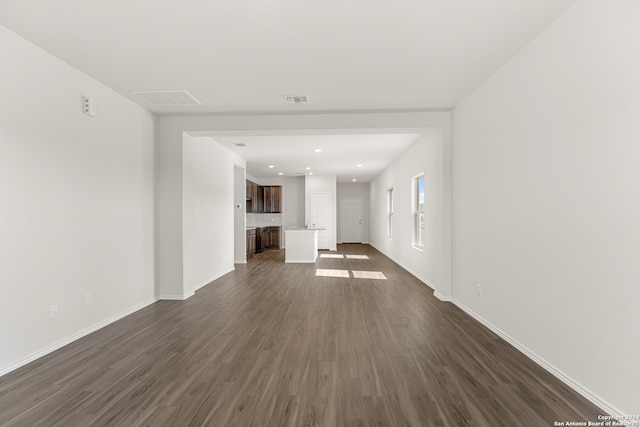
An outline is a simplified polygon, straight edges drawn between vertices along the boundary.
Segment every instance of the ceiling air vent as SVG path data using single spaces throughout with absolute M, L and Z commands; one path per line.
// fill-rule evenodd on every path
M 306 95 L 287 95 L 283 97 L 287 103 L 294 104 L 301 104 L 308 103 L 310 98 Z
M 134 91 L 130 93 L 149 104 L 154 105 L 199 105 L 202 103 L 185 90 L 172 90 L 168 91 Z
M 246 147 L 246 144 L 241 142 L 237 143 L 234 143 L 235 146 L 240 147 Z

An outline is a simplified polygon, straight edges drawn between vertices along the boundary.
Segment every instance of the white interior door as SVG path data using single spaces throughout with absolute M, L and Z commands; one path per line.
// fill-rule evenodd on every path
M 330 239 L 329 239 L 331 228 L 331 193 L 311 193 L 310 210 L 310 227 L 313 228 L 323 229 L 318 231 L 318 249 L 330 250 Z
M 340 235 L 342 243 L 362 243 L 363 229 L 363 200 L 358 198 L 344 198 L 340 200 Z

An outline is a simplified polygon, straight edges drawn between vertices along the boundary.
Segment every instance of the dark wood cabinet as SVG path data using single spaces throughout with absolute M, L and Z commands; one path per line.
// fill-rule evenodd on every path
M 268 228 L 264 227 L 258 227 L 260 228 L 256 228 L 256 252 L 262 252 L 265 248 L 269 246 L 269 237 Z
M 263 212 L 268 213 L 272 213 L 272 207 L 271 209 L 272 202 L 271 191 L 271 187 L 269 186 L 264 186 L 262 187 L 263 195 Z
M 251 256 L 252 254 L 256 253 L 256 231 L 257 230 L 253 229 L 251 230 L 247 230 L 246 233 L 246 248 L 247 258 Z
M 268 227 L 269 242 L 269 246 L 273 248 L 280 249 L 280 239 L 281 233 L 280 231 L 281 227 Z
M 282 186 L 263 186 L 263 212 L 268 213 L 281 213 L 282 209 Z
M 280 186 L 276 186 L 272 187 L 272 202 L 273 212 L 281 213 L 282 211 L 282 187 Z
M 262 198 L 262 194 L 259 190 L 260 187 L 255 183 L 249 180 L 246 180 L 246 213 L 257 213 L 262 212 L 262 207 L 263 203 Z
M 260 253 L 266 249 L 280 249 L 281 230 L 281 226 L 271 226 L 267 227 L 259 227 L 246 231 L 247 242 L 246 246 L 247 258 L 256 253 Z
M 282 186 L 261 186 L 249 180 L 246 180 L 246 213 L 282 213 Z
M 247 241 L 246 246 L 247 258 L 256 253 L 260 253 L 266 249 L 280 249 L 281 227 L 277 226 L 272 226 L 268 227 L 256 227 L 255 229 L 247 230 L 246 235 Z

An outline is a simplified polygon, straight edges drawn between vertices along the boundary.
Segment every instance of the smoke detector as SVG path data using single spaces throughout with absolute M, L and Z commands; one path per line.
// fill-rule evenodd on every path
M 310 98 L 306 95 L 285 95 L 284 98 L 287 103 L 294 104 L 301 104 L 308 103 Z

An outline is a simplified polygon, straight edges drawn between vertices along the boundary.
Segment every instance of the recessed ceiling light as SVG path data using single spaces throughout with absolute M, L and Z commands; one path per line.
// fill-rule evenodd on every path
M 304 169 L 309 170 L 311 169 L 311 167 L 307 167 Z
M 281 176 L 285 174 L 283 172 L 279 172 L 279 173 L 277 174 Z
M 356 182 L 358 180 L 354 178 L 354 179 L 351 180 L 354 182 Z
M 268 168 L 274 168 L 274 165 L 268 165 Z
M 361 164 L 357 164 L 357 167 L 361 167 L 364 165 Z
M 319 153 L 323 150 L 321 148 L 317 148 L 313 150 L 315 151 L 313 152 Z
M 309 175 L 313 175 L 313 172 L 309 172 Z

